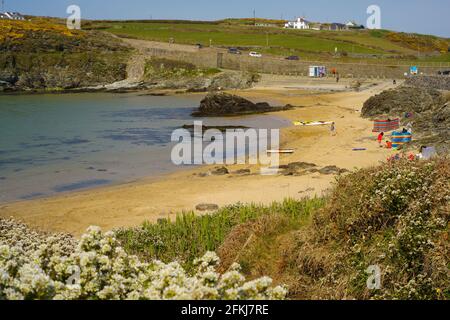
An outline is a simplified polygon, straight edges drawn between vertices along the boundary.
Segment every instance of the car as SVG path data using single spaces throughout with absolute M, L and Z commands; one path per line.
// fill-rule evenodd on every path
M 439 71 L 438 74 L 441 75 L 450 75 L 450 70 L 447 70 L 443 71 Z
M 285 58 L 287 59 L 285 60 L 297 61 L 301 59 L 297 56 L 289 56 Z
M 251 57 L 261 58 L 262 56 L 262 54 L 255 52 L 250 52 L 249 55 Z
M 240 55 L 242 53 L 236 48 L 229 48 L 228 51 L 228 53 L 232 54 L 236 54 Z
M 198 42 L 195 46 L 199 49 L 202 49 L 203 47 L 203 45 L 199 43 Z

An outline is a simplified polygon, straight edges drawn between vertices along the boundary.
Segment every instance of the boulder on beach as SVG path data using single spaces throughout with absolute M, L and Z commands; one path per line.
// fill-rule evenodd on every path
M 221 92 L 222 93 L 215 93 L 217 92 L 208 94 L 201 102 L 199 107 L 192 115 L 196 117 L 225 116 L 230 116 L 246 114 L 262 113 L 292 109 L 292 106 L 288 105 L 284 107 L 271 107 L 267 102 L 259 103 L 254 103 L 242 97 Z
M 215 211 L 219 209 L 219 206 L 215 204 L 203 203 L 198 205 L 197 205 L 195 209 L 198 211 Z
M 221 175 L 227 175 L 229 174 L 229 170 L 225 167 L 218 167 L 220 168 L 216 168 L 212 171 L 211 172 L 212 175 L 220 176 Z

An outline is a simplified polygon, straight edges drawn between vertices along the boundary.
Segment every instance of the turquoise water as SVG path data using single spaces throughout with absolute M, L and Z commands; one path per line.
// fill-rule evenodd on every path
M 201 96 L 165 97 L 142 96 L 137 94 L 94 94 L 32 95 L 10 96 L 0 96 L 0 202 L 5 202 L 49 196 L 58 193 L 78 190 L 112 184 L 132 181 L 140 178 L 159 175 L 179 169 L 170 161 L 170 153 L 173 145 L 170 141 L 172 131 L 186 124 L 193 124 L 193 119 L 190 115 L 194 108 L 198 106 Z M 258 128 L 276 128 L 288 125 L 286 121 L 265 115 L 241 118 L 211 119 L 203 119 L 205 125 L 240 125 Z

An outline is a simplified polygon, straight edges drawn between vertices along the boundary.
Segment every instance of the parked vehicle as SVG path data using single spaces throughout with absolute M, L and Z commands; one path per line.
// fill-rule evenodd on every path
M 203 45 L 199 43 L 198 42 L 195 46 L 199 49 L 202 49 L 203 47 Z
M 236 48 L 229 48 L 228 51 L 228 53 L 232 54 L 236 54 L 240 55 L 242 53 Z
M 261 58 L 262 56 L 262 54 L 255 52 L 250 52 L 249 55 L 251 57 Z
M 285 60 L 297 61 L 301 59 L 297 56 L 289 56 L 285 58 L 287 59 Z
M 447 70 L 443 71 L 439 71 L 438 74 L 441 75 L 450 75 L 450 70 Z

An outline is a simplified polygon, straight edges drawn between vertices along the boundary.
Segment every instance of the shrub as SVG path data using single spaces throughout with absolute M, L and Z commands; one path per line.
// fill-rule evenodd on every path
M 145 77 L 150 80 L 155 79 L 174 79 L 191 78 L 209 76 L 214 75 L 221 72 L 221 70 L 214 68 L 205 69 L 197 68 L 194 64 L 182 61 L 174 60 L 163 58 L 153 58 L 146 61 L 145 72 Z
M 449 298 L 448 265 L 449 237 L 450 164 L 449 159 L 437 159 L 423 162 L 405 160 L 368 169 L 361 170 L 353 174 L 339 178 L 327 204 L 314 218 L 314 223 L 308 234 L 301 237 L 301 241 L 294 248 L 299 271 L 310 280 L 322 285 L 313 289 L 316 295 L 322 298 L 332 297 L 406 299 L 430 299 Z M 325 250 L 329 252 L 324 269 L 332 271 L 319 277 L 308 277 L 310 261 L 315 261 L 316 252 Z M 367 275 L 365 270 L 372 265 L 379 265 L 382 271 L 382 289 L 370 291 L 366 286 Z M 334 253 L 332 248 L 340 249 Z
M 257 220 L 261 217 L 277 214 L 286 217 L 291 225 L 299 223 L 303 217 L 307 217 L 325 202 L 321 199 L 302 200 L 304 201 L 286 200 L 280 204 L 275 203 L 271 206 L 246 205 L 238 204 L 223 208 L 213 214 L 200 216 L 190 213 L 183 213 L 177 216 L 175 221 L 161 220 L 158 224 L 148 223 L 136 228 L 116 230 L 116 235 L 126 250 L 148 260 L 157 258 L 165 261 L 180 260 L 189 268 L 195 258 L 202 255 L 208 251 L 216 251 L 233 228 L 240 224 Z

